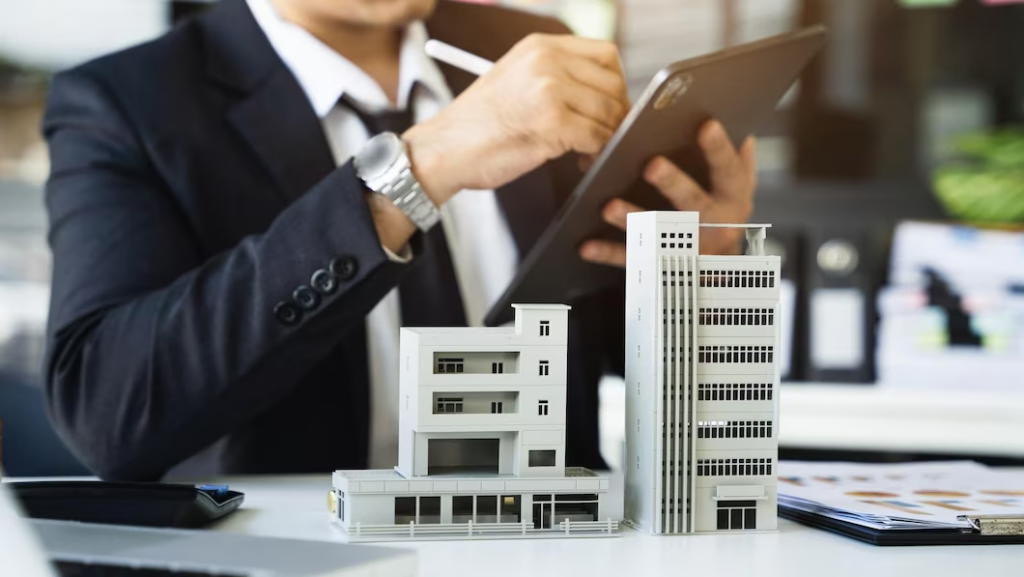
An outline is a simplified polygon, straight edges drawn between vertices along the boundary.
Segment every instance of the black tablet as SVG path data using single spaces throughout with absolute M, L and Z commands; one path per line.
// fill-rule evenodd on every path
M 226 485 L 205 485 L 199 486 L 171 484 L 86 481 L 59 481 L 15 482 L 7 484 L 19 501 L 27 517 L 90 523 L 172 528 L 200 528 L 237 510 L 245 498 L 243 494 L 229 489 Z
M 525 256 L 512 283 L 488 314 L 484 322 L 491 327 L 512 321 L 512 303 L 570 303 L 581 296 L 622 284 L 622 270 L 586 262 L 578 256 L 579 246 L 589 238 L 624 239 L 624 234 L 607 225 L 600 216 L 605 203 L 619 196 L 649 210 L 672 210 L 667 201 L 641 178 L 644 165 L 657 154 L 667 156 L 705 187 L 709 186 L 707 167 L 697 141 L 698 130 L 710 118 L 719 118 L 737 147 L 770 115 L 801 72 L 825 43 L 825 27 L 816 26 L 669 65 L 657 74 L 532 250 Z

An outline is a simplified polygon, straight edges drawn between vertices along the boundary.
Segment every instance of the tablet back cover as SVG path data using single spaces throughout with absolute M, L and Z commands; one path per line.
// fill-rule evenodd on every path
M 603 152 L 578 185 L 557 216 L 523 260 L 515 278 L 484 320 L 490 327 L 512 321 L 512 303 L 570 303 L 584 295 L 623 285 L 624 270 L 585 262 L 578 255 L 578 247 L 589 238 L 604 238 L 624 241 L 624 234 L 608 226 L 601 218 L 601 210 L 608 201 L 619 196 L 649 210 L 670 210 L 674 208 L 656 191 L 640 178 L 644 165 L 657 154 L 669 157 L 707 189 L 709 184 L 708 168 L 695 141 L 699 129 L 709 118 L 719 118 L 737 147 L 770 115 L 801 72 L 825 42 L 825 28 L 816 26 L 673 64 L 657 74 Z

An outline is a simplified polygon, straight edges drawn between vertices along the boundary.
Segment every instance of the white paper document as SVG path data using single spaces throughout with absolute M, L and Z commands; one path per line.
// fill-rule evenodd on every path
M 970 528 L 969 522 L 958 520 L 959 516 L 1024 515 L 1024 474 L 993 469 L 973 462 L 940 462 L 897 464 L 814 463 L 783 461 L 779 467 L 779 505 L 871 528 L 884 530 Z

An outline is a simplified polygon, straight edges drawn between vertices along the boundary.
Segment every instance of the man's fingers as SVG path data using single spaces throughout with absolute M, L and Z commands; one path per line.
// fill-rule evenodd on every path
M 720 191 L 724 194 L 736 194 L 745 190 L 745 183 L 747 176 L 744 171 L 740 156 L 733 146 L 723 126 L 715 119 L 706 123 L 702 128 L 699 135 L 699 142 L 705 154 L 709 166 L 712 186 L 715 191 Z
M 710 198 L 703 188 L 674 164 L 666 158 L 659 156 L 651 160 L 646 167 L 644 173 L 645 180 L 660 191 L 672 204 L 677 210 L 688 211 L 703 211 L 710 202 Z
M 613 132 L 617 129 L 622 120 L 628 112 L 628 108 L 619 100 L 612 98 L 601 92 L 589 86 L 577 82 L 573 82 L 564 86 L 561 96 L 565 106 L 581 115 L 598 123 Z
M 612 69 L 605 67 L 594 61 L 583 57 L 567 56 L 560 60 L 560 64 L 570 77 L 581 83 L 596 89 L 610 97 L 622 103 L 627 110 L 630 106 L 628 90 L 623 72 L 618 69 Z
M 603 67 L 613 70 L 622 71 L 621 63 L 617 47 L 611 42 L 570 35 L 552 35 L 537 34 L 527 37 L 526 42 L 534 41 L 544 45 L 550 46 L 562 51 L 587 58 L 598 63 Z
M 757 185 L 757 167 L 756 144 L 756 140 L 753 136 L 749 136 L 744 142 L 740 150 L 741 161 L 744 171 L 751 180 L 750 185 L 751 191 L 755 190 Z
M 568 108 L 564 108 L 553 112 L 553 119 L 550 123 L 549 138 L 557 139 L 557 145 L 563 153 L 571 151 L 587 155 L 596 155 L 610 139 L 613 133 L 613 129 Z
M 638 212 L 643 212 L 644 209 L 630 202 L 616 198 L 607 203 L 602 212 L 603 219 L 608 223 L 624 231 L 626 230 L 627 220 L 627 214 Z
M 620 267 L 625 267 L 626 263 L 626 248 L 624 244 L 607 241 L 597 240 L 588 240 L 580 247 L 580 254 L 583 259 L 594 263 L 603 264 Z

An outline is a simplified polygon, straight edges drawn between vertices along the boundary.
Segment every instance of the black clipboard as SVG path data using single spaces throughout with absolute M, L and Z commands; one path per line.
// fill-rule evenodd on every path
M 779 506 L 779 516 L 812 528 L 821 529 L 877 546 L 930 546 L 1024 544 L 1024 534 L 1009 535 L 1001 534 L 986 534 L 984 528 L 906 530 L 902 529 L 879 530 L 787 507 Z

